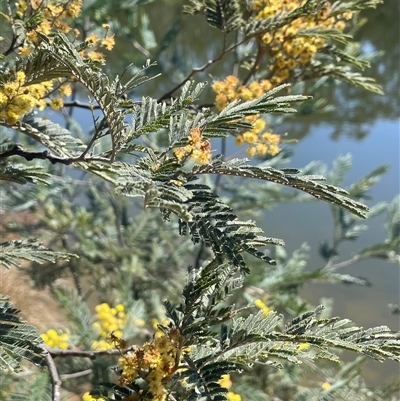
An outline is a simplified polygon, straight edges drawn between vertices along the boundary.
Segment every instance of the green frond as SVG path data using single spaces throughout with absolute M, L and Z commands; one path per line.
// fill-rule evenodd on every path
M 157 100 L 149 97 L 143 97 L 141 103 L 132 107 L 128 112 L 133 115 L 132 124 L 128 131 L 124 140 L 127 144 L 134 139 L 138 138 L 142 135 L 162 129 L 168 129 L 170 138 L 171 145 L 188 134 L 188 130 L 192 127 L 187 122 L 186 116 L 187 112 L 185 109 L 191 104 L 198 99 L 206 84 L 200 83 L 195 85 L 193 81 L 188 81 L 182 88 L 180 96 L 176 99 L 172 99 L 168 105 L 164 102 L 159 103 Z M 185 127 L 185 132 L 182 132 L 182 129 L 176 130 L 178 124 Z M 126 150 L 130 150 L 130 143 Z M 195 125 L 195 122 L 190 123 Z
M 292 336 L 297 341 L 307 343 L 316 347 L 323 351 L 315 356 L 322 357 L 329 348 L 340 348 L 350 350 L 367 356 L 382 362 L 386 359 L 390 359 L 400 361 L 400 341 L 392 331 L 387 326 L 380 326 L 364 330 L 364 329 L 350 325 L 351 321 L 347 319 L 340 319 L 336 317 L 328 319 L 318 319 L 318 315 L 324 307 L 319 306 L 312 312 L 308 312 L 294 319 L 291 324 L 287 326 L 284 333 Z
M 148 50 L 155 48 L 157 45 L 157 43 L 154 32 L 151 26 L 149 16 L 145 13 L 141 13 L 139 17 L 140 19 L 140 33 L 142 40 L 143 46 Z
M 247 177 L 248 178 L 254 178 L 273 182 L 301 190 L 317 198 L 339 206 L 361 217 L 366 217 L 366 212 L 368 211 L 368 207 L 345 196 L 348 192 L 335 186 L 318 182 L 325 179 L 320 176 L 298 176 L 294 174 L 288 174 L 281 170 L 277 170 L 270 167 L 257 167 L 244 164 L 247 160 L 237 160 L 226 162 L 219 159 L 214 159 L 209 165 L 203 166 L 195 166 L 193 169 L 193 174 L 220 174 Z
M 367 59 L 358 57 L 348 52 L 347 49 L 342 50 L 334 46 L 329 46 L 321 50 L 321 54 L 325 54 L 329 55 L 333 59 L 334 59 L 336 63 L 340 62 L 354 67 L 362 71 L 370 67 L 370 63 Z M 380 87 L 377 83 L 376 85 Z
M 400 195 L 397 195 L 388 207 L 386 208 L 387 212 L 385 219 L 384 225 L 387 241 L 373 245 L 362 249 L 359 253 L 359 257 L 373 257 L 385 259 L 394 263 L 400 264 Z
M 78 296 L 76 292 L 69 289 L 57 288 L 54 292 L 55 297 L 67 313 L 69 320 L 75 328 L 74 332 L 79 334 L 80 338 L 84 341 L 93 338 L 93 327 L 92 325 L 94 320 L 91 312 L 88 307 L 86 303 L 82 302 L 82 298 Z
M 116 191 L 130 197 L 139 197 L 144 199 L 144 206 L 148 208 L 157 208 L 177 214 L 181 218 L 185 220 L 192 220 L 192 215 L 188 210 L 186 203 L 193 194 L 184 187 L 174 184 L 167 174 L 164 174 L 162 166 L 159 171 L 153 173 L 150 167 L 153 163 L 150 158 L 140 160 L 142 167 L 125 164 L 121 164 L 120 174 L 118 178 Z M 163 180 L 168 179 L 168 181 Z
M 259 98 L 254 100 L 245 102 L 237 101 L 232 102 L 217 115 L 207 118 L 204 123 L 205 128 L 205 132 L 209 131 L 213 131 L 217 129 L 224 131 L 230 131 L 244 128 L 242 121 L 238 123 L 234 120 L 240 120 L 247 116 L 253 115 L 259 113 L 274 113 L 278 112 L 287 113 L 293 113 L 297 111 L 291 107 L 291 103 L 302 101 L 309 99 L 311 97 L 299 95 L 291 95 L 274 97 L 275 94 L 285 88 L 291 86 L 288 84 L 283 84 L 269 91 Z
M 332 4 L 330 11 L 330 15 L 333 16 L 349 11 L 359 11 L 364 10 L 368 8 L 376 8 L 378 5 L 383 3 L 383 0 L 352 0 L 348 1 L 337 1 Z
M 186 379 L 187 386 L 190 390 L 187 395 L 187 400 L 210 400 L 225 401 L 228 390 L 222 387 L 218 382 L 222 375 L 228 374 L 232 372 L 240 370 L 237 364 L 227 361 L 219 361 L 215 362 L 210 358 L 202 358 L 195 361 L 190 358 L 191 357 L 187 355 L 183 357 L 189 368 L 182 373 L 181 377 Z
M 365 200 L 370 198 L 368 192 L 372 186 L 379 182 L 383 175 L 386 174 L 389 169 L 389 165 L 381 165 L 376 168 L 366 175 L 352 184 L 348 189 L 351 196 L 360 201 Z
M 160 42 L 157 60 L 161 54 L 174 42 L 178 35 L 181 31 L 181 25 L 182 27 L 181 21 L 182 19 L 180 15 L 179 15 L 172 21 L 166 30 L 163 37 Z
M 32 114 L 27 114 L 22 120 L 16 128 L 18 130 L 44 146 L 56 155 L 62 157 L 68 158 L 71 157 L 75 157 L 82 153 L 85 148 L 84 143 L 79 139 L 73 136 L 70 131 L 55 123 L 48 119 L 37 117 Z
M 190 344 L 195 339 L 194 335 L 202 332 L 202 336 L 206 336 L 209 328 L 232 318 L 237 312 L 226 306 L 225 301 L 234 291 L 243 285 L 243 277 L 236 277 L 236 268 L 230 264 L 218 265 L 217 259 L 208 264 L 202 269 L 196 271 L 189 266 L 189 279 L 183 290 L 182 294 L 184 302 L 176 308 L 169 304 L 166 308 L 168 317 L 173 321 L 176 326 L 182 326 L 182 333 Z M 180 325 L 183 318 L 185 323 Z M 196 317 L 193 317 L 193 313 L 196 313 Z
M 14 308 L 12 304 L 8 302 L 6 297 L 0 295 L 0 369 L 10 369 L 14 371 L 20 370 L 20 365 L 21 359 L 27 360 L 38 366 L 44 366 L 45 362 L 43 354 L 43 350 L 39 345 L 42 341 L 34 327 L 26 324 L 18 316 L 20 311 Z
M 387 210 L 387 216 L 384 223 L 384 227 L 387 234 L 388 242 L 391 243 L 396 242 L 394 241 L 400 242 L 400 195 L 397 195 L 393 200 L 389 206 Z
M 228 33 L 239 28 L 243 23 L 241 15 L 240 2 L 236 0 L 209 0 L 205 2 L 205 13 L 206 19 L 209 25 L 222 31 L 225 33 Z
M 298 30 L 294 36 L 297 37 L 318 37 L 322 38 L 326 40 L 333 40 L 343 44 L 347 44 L 349 39 L 351 39 L 351 35 L 344 34 L 343 32 L 337 29 L 331 28 L 330 29 L 321 27 L 315 27 L 311 28 L 303 28 Z
M 36 84 L 55 79 L 68 77 L 70 74 L 70 70 L 62 63 L 58 60 L 54 59 L 50 54 L 42 50 L 43 51 L 34 52 L 28 57 L 28 61 L 25 67 L 26 85 Z
M 276 244 L 283 244 L 283 241 L 259 235 L 263 233 L 261 229 L 257 227 L 253 221 L 241 222 L 229 207 L 219 199 L 215 195 L 208 186 L 189 183 L 184 185 L 185 188 L 191 190 L 192 196 L 186 203 L 193 216 L 192 220 L 188 221 L 180 220 L 180 233 L 183 234 L 189 233 L 193 242 L 196 243 L 203 241 L 206 246 L 211 247 L 218 260 L 222 263 L 227 259 L 244 273 L 248 273 L 248 269 L 240 253 L 245 251 L 271 264 L 276 263 L 270 258 L 255 248 L 273 243 Z
M 39 263 L 40 264 L 46 262 L 54 262 L 59 259 L 64 260 L 68 260 L 72 257 L 77 257 L 75 255 L 64 252 L 58 252 L 52 251 L 41 245 L 36 244 L 37 239 L 22 240 L 17 240 L 0 243 L 0 264 L 3 264 L 6 268 L 10 268 L 13 266 L 20 266 L 19 259 L 27 260 L 33 262 Z
M 363 76 L 358 72 L 353 72 L 349 66 L 343 66 L 331 64 L 327 65 L 322 64 L 318 66 L 313 66 L 313 70 L 318 73 L 319 76 L 323 76 L 330 77 L 349 84 L 356 87 L 362 88 L 371 92 L 383 95 L 384 94 L 381 88 L 381 86 L 376 83 L 373 78 Z
M 14 182 L 20 184 L 24 184 L 29 183 L 49 185 L 49 182 L 45 179 L 51 176 L 51 175 L 43 171 L 43 166 L 28 166 L 23 164 L 19 164 L 15 163 L 11 164 L 0 161 L 0 181 L 7 181 Z
M 338 356 L 333 353 L 332 349 L 344 349 L 352 351 L 382 362 L 386 359 L 400 361 L 400 341 L 388 327 L 383 326 L 366 329 L 353 326 L 350 320 L 337 318 L 323 319 L 318 317 L 324 306 L 319 306 L 313 311 L 307 312 L 299 316 L 286 326 L 283 332 L 274 330 L 283 318 L 272 311 L 267 316 L 261 311 L 256 315 L 250 315 L 246 318 L 233 318 L 231 328 L 222 330 L 222 340 L 210 347 L 205 344 L 200 347 L 202 351 L 198 360 L 196 358 L 196 351 L 192 354 L 193 364 L 197 366 L 201 363 L 227 361 L 237 364 L 248 365 L 255 362 L 260 361 L 278 366 L 275 362 L 276 358 L 285 360 L 297 364 L 301 363 L 301 359 L 326 359 L 338 362 Z
M 74 76 L 77 80 L 83 84 L 93 97 L 103 112 L 104 117 L 102 121 L 96 128 L 95 138 L 92 138 L 92 142 L 100 136 L 104 130 L 108 130 L 112 142 L 109 157 L 112 162 L 123 144 L 122 138 L 126 131 L 127 126 L 124 122 L 124 115 L 119 108 L 119 93 L 116 87 L 116 83 L 111 84 L 107 75 L 92 65 L 85 62 L 79 54 L 76 48 L 68 39 L 65 35 L 58 33 L 51 42 L 48 38 L 42 35 L 42 52 L 54 59 L 56 63 L 61 65 L 68 70 L 68 74 Z
M 122 85 L 119 79 L 116 81 L 117 85 L 116 84 L 117 89 L 120 85 L 121 87 L 119 92 L 119 95 L 121 95 L 128 92 L 141 85 L 155 78 L 156 78 L 156 76 L 152 77 L 145 76 L 143 75 L 144 71 L 151 67 L 156 65 L 156 63 L 150 63 L 150 60 L 147 60 L 145 64 L 142 69 L 138 71 L 135 75 Z
M 258 36 L 262 35 L 267 32 L 271 32 L 284 26 L 289 24 L 296 19 L 303 16 L 312 15 L 316 14 L 323 4 L 317 0 L 308 0 L 293 10 L 285 14 L 276 14 L 272 17 L 265 19 L 252 19 L 244 28 L 244 34 L 247 36 Z
M 111 382 L 102 382 L 100 385 L 93 389 L 90 393 L 94 397 L 101 397 L 108 401 L 121 401 L 126 400 L 130 396 L 132 396 L 138 392 L 134 391 L 135 386 L 131 384 L 129 387 L 123 387 Z M 137 387 L 136 390 L 140 390 Z

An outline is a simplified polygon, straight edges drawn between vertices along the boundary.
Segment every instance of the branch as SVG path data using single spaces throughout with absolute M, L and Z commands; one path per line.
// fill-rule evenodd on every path
M 85 103 L 78 100 L 73 100 L 71 101 L 63 102 L 63 107 L 76 107 L 90 110 L 99 109 L 100 109 L 100 106 L 98 104 L 94 105 L 88 104 L 90 103 Z M 50 102 L 46 105 L 50 106 Z
M 46 353 L 45 357 L 50 375 L 52 386 L 52 401 L 60 401 L 61 394 L 60 391 L 61 386 L 62 382 L 58 373 L 57 368 L 54 362 L 52 355 L 44 345 L 40 345 Z
M 94 371 L 91 369 L 87 369 L 85 370 L 73 373 L 68 374 L 64 374 L 60 375 L 60 378 L 63 380 L 67 380 L 71 379 L 88 375 L 92 373 Z
M 63 103 L 63 107 L 76 107 L 91 110 L 97 110 L 102 108 L 97 104 L 93 105 L 88 103 L 82 102 L 78 100 L 74 100 L 70 101 L 67 101 Z M 135 105 L 141 104 L 141 100 L 136 102 L 132 102 L 127 105 L 121 105 L 120 107 L 124 109 L 128 109 Z M 50 106 L 50 102 L 46 105 Z
M 119 349 L 115 348 L 106 350 L 93 351 L 75 350 L 64 350 L 53 348 L 46 347 L 46 349 L 52 357 L 83 357 L 91 359 L 95 359 L 102 356 L 111 356 L 125 354 L 136 349 L 135 344 L 125 349 Z
M 230 46 L 229 48 L 225 48 L 225 43 L 223 49 L 219 55 L 213 59 L 206 62 L 203 66 L 199 67 L 194 67 L 187 77 L 172 89 L 157 100 L 160 102 L 171 97 L 173 93 L 179 89 L 187 82 L 197 73 L 206 70 L 210 66 L 215 63 L 219 61 L 228 53 L 246 41 L 250 39 L 249 37 L 245 37 L 244 39 Z
M 338 269 L 349 266 L 355 263 L 360 261 L 360 260 L 364 259 L 369 256 L 360 255 L 356 255 L 352 258 L 335 264 L 329 264 L 325 267 L 327 267 L 330 269 Z
M 110 163 L 110 159 L 99 157 L 86 157 L 86 151 L 81 155 L 77 157 L 72 157 L 66 158 L 60 157 L 54 154 L 47 150 L 40 152 L 31 152 L 24 150 L 20 145 L 16 145 L 9 150 L 0 154 L 0 160 L 15 155 L 23 157 L 27 160 L 31 161 L 35 159 L 47 159 L 53 164 L 59 163 L 67 165 L 77 162 L 91 162 L 95 161 L 106 162 Z

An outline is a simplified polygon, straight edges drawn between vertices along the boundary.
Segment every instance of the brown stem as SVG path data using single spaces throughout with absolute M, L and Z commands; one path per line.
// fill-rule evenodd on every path
M 64 350 L 53 348 L 46 347 L 46 349 L 52 357 L 82 357 L 91 359 L 95 359 L 102 356 L 113 356 L 118 355 L 125 354 L 136 349 L 135 344 L 125 349 L 119 349 L 115 348 L 106 350 L 93 351 L 75 350 Z
M 60 401 L 61 397 L 61 393 L 60 391 L 62 382 L 58 373 L 57 368 L 53 359 L 52 355 L 44 345 L 42 347 L 46 352 L 45 357 L 47 364 L 51 380 L 52 386 L 52 401 Z
M 225 49 L 225 43 L 223 49 L 219 55 L 213 59 L 208 61 L 202 66 L 193 68 L 186 78 L 168 92 L 159 98 L 157 102 L 160 102 L 171 97 L 173 93 L 179 89 L 187 82 L 197 73 L 206 70 L 210 66 L 215 63 L 219 61 L 228 53 L 246 41 L 251 38 L 247 37 Z
M 12 156 L 17 155 L 23 157 L 29 161 L 36 159 L 47 159 L 53 164 L 59 163 L 67 165 L 78 162 L 93 162 L 97 161 L 106 163 L 110 163 L 113 161 L 111 159 L 104 157 L 96 156 L 86 157 L 87 151 L 77 157 L 60 157 L 47 150 L 39 152 L 31 152 L 24 150 L 20 145 L 16 145 L 9 150 L 0 154 L 0 160 Z
M 87 369 L 85 370 L 73 373 L 68 374 L 64 374 L 60 375 L 60 378 L 63 380 L 67 380 L 84 376 L 91 374 L 94 371 L 91 369 Z

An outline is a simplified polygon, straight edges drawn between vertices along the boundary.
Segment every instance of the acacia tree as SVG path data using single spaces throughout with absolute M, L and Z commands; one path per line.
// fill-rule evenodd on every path
M 22 238 L 3 242 L 0 260 L 5 268 L 20 267 L 19 258 L 31 262 L 23 267 L 36 283 L 50 286 L 59 302 L 66 308 L 70 322 L 69 332 L 50 329 L 39 337 L 34 327 L 23 324 L 10 300 L 1 300 L 0 363 L 6 371 L 2 397 L 17 396 L 57 400 L 85 391 L 89 383 L 95 387 L 91 394 L 85 393 L 83 400 L 223 400 L 254 399 L 339 399 L 354 391 L 362 399 L 378 399 L 385 394 L 369 391 L 355 371 L 360 361 L 341 367 L 322 386 L 304 385 L 300 364 L 311 366 L 321 360 L 340 362 L 337 350 L 346 349 L 380 361 L 387 359 L 399 360 L 399 340 L 386 325 L 363 330 L 345 319 L 323 315 L 323 305 L 313 309 L 299 298 L 298 291 L 304 282 L 312 280 L 365 284 L 365 280 L 338 273 L 333 261 L 341 242 L 354 238 L 361 229 L 355 216 L 365 218 L 369 209 L 363 204 L 369 187 L 385 168 L 377 169 L 345 191 L 338 187 L 350 160 L 341 158 L 327 183 L 321 175 L 303 173 L 293 168 L 278 169 L 280 138 L 273 130 L 277 115 L 293 112 L 310 97 L 297 92 L 316 82 L 332 78 L 379 93 L 380 87 L 357 71 L 365 69 L 369 63 L 355 54 L 348 32 L 357 20 L 357 10 L 377 5 L 377 1 L 324 2 L 318 1 L 190 1 L 183 10 L 190 15 L 202 14 L 212 28 L 220 30 L 222 48 L 201 67 L 191 67 L 183 79 L 171 76 L 176 83 L 155 98 L 145 95 L 156 65 L 144 59 L 154 47 L 161 67 L 175 60 L 166 50 L 178 33 L 176 22 L 170 25 L 159 47 L 149 45 L 152 28 L 145 10 L 138 1 L 102 2 L 20 0 L 7 2 L 2 11 L 4 26 L 0 81 L 1 171 L 3 208 L 34 216 L 32 224 L 13 227 Z M 253 220 L 243 216 L 249 204 L 256 210 L 266 200 L 298 199 L 299 195 L 281 193 L 276 185 L 290 187 L 331 204 L 336 227 L 335 241 L 321 248 L 327 266 L 312 273 L 303 272 L 307 250 L 303 248 L 289 258 L 270 245 L 283 246 L 283 240 L 266 236 Z M 389 240 L 360 251 L 354 261 L 373 256 L 399 261 L 398 203 L 396 199 L 389 209 L 386 227 Z M 106 63 L 103 51 L 111 51 L 118 33 L 121 41 L 133 37 L 136 50 L 135 63 L 116 76 Z M 233 74 L 212 82 L 213 102 L 204 102 L 205 83 L 193 81 L 197 75 L 234 53 Z M 246 144 L 248 156 L 264 156 L 260 164 L 213 153 L 214 139 L 233 137 L 237 145 Z M 258 199 L 250 198 L 244 187 L 222 182 L 220 177 L 240 177 L 265 182 Z M 87 274 L 100 292 L 95 318 L 91 313 L 82 279 Z M 23 359 L 49 370 L 26 382 L 15 372 L 24 367 Z M 72 110 L 80 107 L 92 113 L 92 130 L 85 131 L 72 118 Z M 56 279 L 69 274 L 73 277 L 75 289 L 57 288 Z M 65 119 L 64 125 L 47 117 L 48 109 L 59 110 Z M 231 391 L 230 373 L 246 371 L 238 380 L 237 393 Z M 109 367 L 114 366 L 117 377 L 111 380 Z M 128 8 L 134 18 L 119 15 Z M 263 378 L 256 383 L 251 369 Z M 372 211 L 374 215 L 384 209 L 382 204 Z M 260 309 L 255 314 L 248 304 Z M 83 179 L 74 178 L 81 170 Z

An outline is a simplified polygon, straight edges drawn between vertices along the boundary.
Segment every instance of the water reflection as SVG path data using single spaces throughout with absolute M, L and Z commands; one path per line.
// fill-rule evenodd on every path
M 382 85 L 385 95 L 383 96 L 344 84 L 338 84 L 331 80 L 327 82 L 314 93 L 316 99 L 325 98 L 327 105 L 334 106 L 322 112 L 316 112 L 313 102 L 302 107 L 301 116 L 297 114 L 295 124 L 288 123 L 281 127 L 282 132 L 288 131 L 291 137 L 299 139 L 308 135 L 312 128 L 321 124 L 332 124 L 331 136 L 332 140 L 337 140 L 342 136 L 347 136 L 357 140 L 363 140 L 368 134 L 370 125 L 378 119 L 395 119 L 399 117 L 399 80 L 400 68 L 399 13 L 400 3 L 396 0 L 387 0 L 376 9 L 368 10 L 362 13 L 362 17 L 368 18 L 368 22 L 360 28 L 356 35 L 356 40 L 360 41 L 363 50 L 368 52 L 383 51 L 384 55 L 373 60 L 371 67 L 364 74 L 374 78 Z M 134 47 L 135 40 L 144 42 L 138 31 L 136 36 L 131 33 L 126 35 L 117 45 L 118 55 L 110 60 L 113 68 L 121 71 L 129 61 L 141 66 L 147 58 L 158 61 L 158 65 L 148 72 L 151 74 L 162 73 L 162 76 L 138 89 L 137 96 L 147 95 L 159 97 L 161 93 L 166 93 L 190 73 L 193 67 L 199 67 L 206 61 L 216 56 L 221 49 L 222 35 L 218 30 L 209 27 L 203 17 L 181 15 L 183 1 L 174 1 L 167 7 L 160 7 L 159 2 L 153 2 L 145 7 L 151 21 L 158 21 L 151 27 L 158 42 L 163 44 L 150 49 L 145 55 Z M 195 75 L 196 80 L 201 81 L 213 76 L 220 78 L 232 73 L 234 62 L 234 54 L 230 59 L 226 59 L 214 65 L 204 73 Z M 122 27 L 127 16 L 120 15 Z M 213 100 L 210 96 L 205 100 Z

